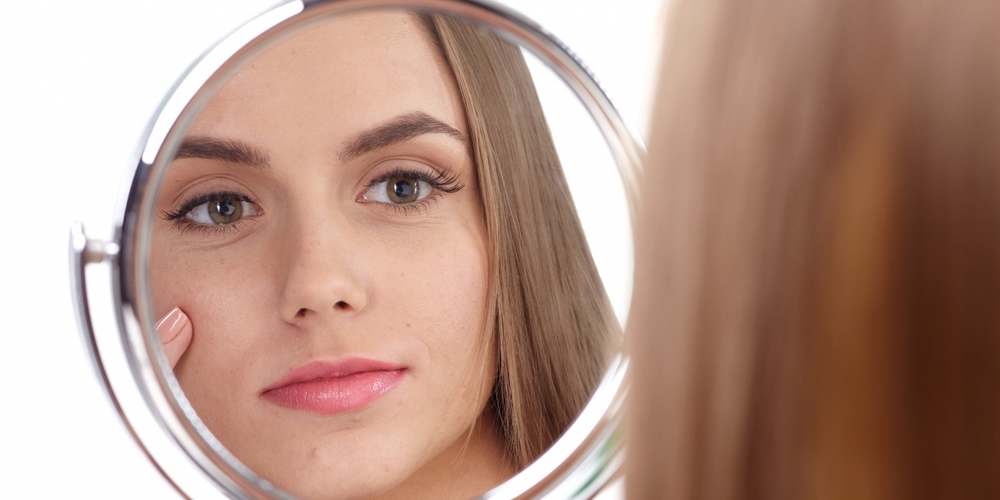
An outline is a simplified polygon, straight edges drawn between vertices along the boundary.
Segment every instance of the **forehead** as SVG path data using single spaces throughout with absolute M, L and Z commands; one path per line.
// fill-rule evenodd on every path
M 379 12 L 334 19 L 284 39 L 251 60 L 234 74 L 210 100 L 189 130 L 188 135 L 204 135 L 249 140 L 264 146 L 277 146 L 305 136 L 321 136 L 333 146 L 343 145 L 335 142 L 403 114 L 421 111 L 466 133 L 464 113 L 454 78 L 428 31 L 413 14 L 395 12 Z

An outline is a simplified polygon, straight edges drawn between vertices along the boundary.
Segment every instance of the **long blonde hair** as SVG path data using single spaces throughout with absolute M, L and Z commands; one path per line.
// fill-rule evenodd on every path
M 519 48 L 474 25 L 445 16 L 431 16 L 426 20 L 455 76 L 465 108 L 488 236 L 490 267 L 486 346 L 497 345 L 499 367 L 491 401 L 500 423 L 508 452 L 517 467 L 524 467 L 540 455 L 563 433 L 589 399 L 620 340 L 620 329 L 591 256 L 534 85 Z
M 971 0 L 678 0 L 668 31 L 651 129 L 637 245 L 636 277 L 628 340 L 633 362 L 627 490 L 628 498 L 1000 498 L 1000 193 L 1000 3 Z

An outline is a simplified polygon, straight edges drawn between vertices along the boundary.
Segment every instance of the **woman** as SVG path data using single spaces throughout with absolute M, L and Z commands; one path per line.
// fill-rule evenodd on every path
M 517 48 L 465 24 L 448 19 L 384 12 L 334 20 L 287 39 L 254 59 L 217 92 L 189 128 L 162 190 L 151 258 L 152 291 L 162 339 L 185 394 L 208 427 L 239 459 L 272 483 L 302 498 L 412 497 L 465 498 L 495 486 L 542 453 L 575 417 L 600 377 L 616 337 L 616 323 L 590 257 L 527 70 Z
M 1000 3 L 969 0 L 697 0 L 677 3 L 660 76 L 637 241 L 636 288 L 629 324 L 634 373 L 627 493 L 630 498 L 1000 498 L 1000 335 L 1000 69 Z

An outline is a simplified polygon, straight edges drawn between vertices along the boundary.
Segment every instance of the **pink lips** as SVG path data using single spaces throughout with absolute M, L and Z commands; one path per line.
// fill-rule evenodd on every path
M 310 363 L 295 370 L 262 392 L 261 397 L 286 408 L 299 409 L 321 414 L 335 414 L 363 408 L 397 385 L 402 379 L 406 371 L 406 367 L 364 358 L 349 358 L 336 363 L 318 361 Z

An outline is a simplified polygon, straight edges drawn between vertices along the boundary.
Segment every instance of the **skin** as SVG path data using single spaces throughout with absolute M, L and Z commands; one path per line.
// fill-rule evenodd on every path
M 487 402 L 496 369 L 496 348 L 483 346 L 488 264 L 484 223 L 463 107 L 452 74 L 422 28 L 408 15 L 382 13 L 354 17 L 316 27 L 267 50 L 242 69 L 216 93 L 188 130 L 187 138 L 239 141 L 266 158 L 265 166 L 216 158 L 190 157 L 174 160 L 160 194 L 150 270 L 155 312 L 164 317 L 177 306 L 190 321 L 163 338 L 184 392 L 209 429 L 239 460 L 279 487 L 301 498 L 464 498 L 480 494 L 514 474 Z M 261 397 L 262 392 L 294 369 L 316 360 L 335 361 L 356 356 L 386 361 L 407 367 L 401 383 L 361 409 L 328 416 L 286 408 Z M 408 208 L 374 199 L 371 183 L 396 168 L 453 178 L 458 192 L 435 190 Z M 344 154 L 358 135 L 418 111 L 460 133 L 427 132 L 354 157 Z M 218 191 L 236 192 L 251 199 L 241 221 L 221 226 L 199 224 L 177 212 L 191 198 Z

